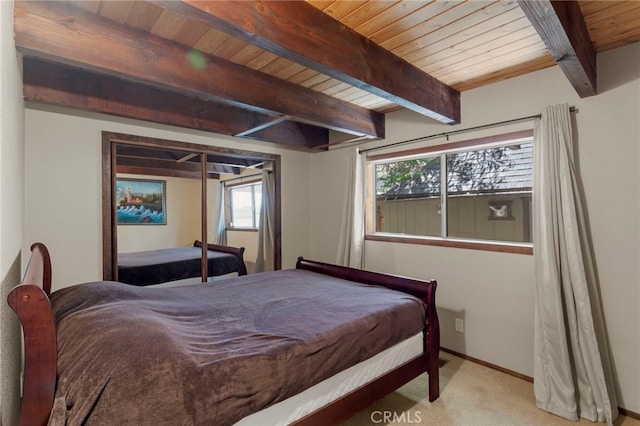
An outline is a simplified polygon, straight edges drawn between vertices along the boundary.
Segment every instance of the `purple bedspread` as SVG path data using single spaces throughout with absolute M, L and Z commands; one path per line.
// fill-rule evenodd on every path
M 172 248 L 126 253 L 119 253 L 118 258 L 118 281 L 129 284 L 143 286 L 201 276 L 201 263 L 202 249 L 198 247 L 177 247 Z M 232 254 L 208 250 L 208 276 L 217 276 L 240 271 L 240 260 Z
M 147 425 L 229 425 L 252 413 L 293 395 L 423 330 L 426 310 L 419 299 L 397 291 L 358 284 L 302 270 L 286 270 L 245 276 L 207 284 L 173 288 L 142 288 L 111 282 L 87 283 L 59 290 L 51 295 L 58 333 L 58 383 L 50 424 Z

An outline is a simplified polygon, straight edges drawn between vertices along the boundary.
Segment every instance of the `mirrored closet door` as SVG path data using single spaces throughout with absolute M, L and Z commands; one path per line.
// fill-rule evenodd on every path
M 135 285 L 174 286 L 206 281 L 223 272 L 212 265 L 211 251 L 207 250 L 208 244 L 228 244 L 247 245 L 247 263 L 251 265 L 257 249 L 251 240 L 239 239 L 224 212 L 230 209 L 229 203 L 224 201 L 224 180 L 239 182 L 246 176 L 260 176 L 266 169 L 275 182 L 272 209 L 275 220 L 273 252 L 267 262 L 273 262 L 273 269 L 281 268 L 280 230 L 279 156 L 113 133 L 103 131 L 103 278 L 109 280 L 116 280 Z M 226 238 L 228 229 L 232 231 L 230 241 Z M 221 210 L 224 221 L 219 222 Z

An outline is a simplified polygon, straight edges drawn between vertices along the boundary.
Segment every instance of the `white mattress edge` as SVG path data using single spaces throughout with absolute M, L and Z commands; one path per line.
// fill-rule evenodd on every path
M 286 425 L 332 402 L 363 385 L 370 382 L 406 362 L 419 355 L 423 352 L 423 333 L 419 333 L 377 354 L 371 358 L 355 365 L 311 387 L 300 393 L 248 416 L 237 422 L 234 426 L 267 426 Z

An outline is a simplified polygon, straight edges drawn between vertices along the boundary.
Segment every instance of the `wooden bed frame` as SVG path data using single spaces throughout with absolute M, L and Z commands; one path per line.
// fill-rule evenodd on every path
M 220 245 L 212 244 L 207 242 L 207 248 L 208 250 L 226 253 L 234 255 L 239 261 L 240 267 L 238 271 L 238 275 L 247 275 L 247 269 L 243 258 L 245 249 L 244 247 L 236 247 Z M 202 241 L 196 240 L 193 245 L 195 247 L 202 247 Z
M 23 327 L 24 343 L 24 379 L 19 421 L 19 426 L 46 425 L 53 405 L 56 385 L 57 348 L 56 343 L 56 327 L 50 302 L 48 296 L 51 290 L 51 261 L 46 245 L 35 242 L 31 247 L 32 254 L 21 284 L 14 287 L 8 296 L 8 303 L 17 315 Z M 423 353 L 393 370 L 295 422 L 296 425 L 322 425 L 339 423 L 426 371 L 429 377 L 429 402 L 439 398 L 439 345 L 440 341 L 439 326 L 435 303 L 436 281 L 423 281 L 343 267 L 304 259 L 299 257 L 295 267 L 357 282 L 382 286 L 412 294 L 425 302 L 427 307 L 427 317 L 424 330 L 424 349 Z

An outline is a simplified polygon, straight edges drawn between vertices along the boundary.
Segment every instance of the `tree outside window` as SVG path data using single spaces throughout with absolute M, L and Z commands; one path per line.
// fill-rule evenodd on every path
M 530 139 L 525 141 L 507 142 L 498 146 L 469 148 L 464 150 L 446 151 L 417 158 L 389 160 L 375 164 L 375 232 L 409 235 L 511 242 L 531 242 L 532 144 Z

